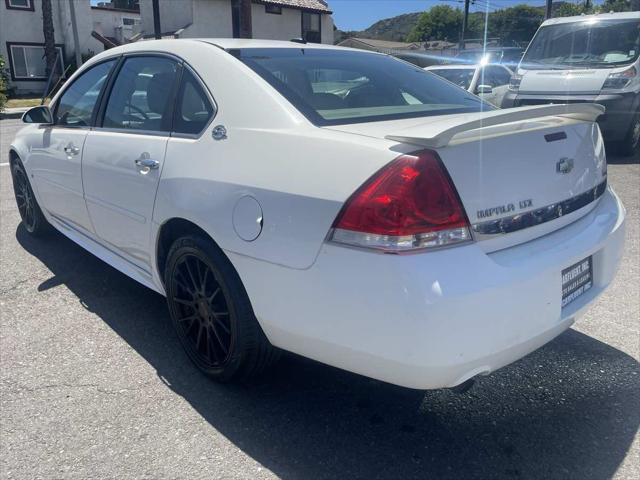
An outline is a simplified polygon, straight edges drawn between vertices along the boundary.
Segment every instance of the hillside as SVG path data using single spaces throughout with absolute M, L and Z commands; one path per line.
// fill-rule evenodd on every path
M 408 34 L 412 29 L 416 23 L 422 12 L 416 12 L 401 15 L 385 19 L 378 21 L 366 29 L 361 31 L 346 31 L 336 30 L 335 35 L 336 43 L 351 37 L 357 37 L 404 42 Z
M 490 14 L 494 21 L 490 21 L 490 36 L 504 36 L 506 27 L 512 26 L 516 30 L 520 30 L 520 35 L 511 35 L 517 40 L 528 40 L 544 17 L 544 0 L 540 0 L 540 6 L 516 5 L 521 2 L 513 0 L 514 5 L 509 7 L 505 6 Z M 415 12 L 389 18 L 378 21 L 366 29 L 359 31 L 343 31 L 336 28 L 335 35 L 335 44 L 347 38 L 356 37 L 405 42 L 408 35 L 418 23 L 419 19 L 423 12 Z M 581 5 L 577 1 L 553 0 L 553 16 L 577 15 L 581 13 Z M 481 36 L 484 28 L 484 13 L 480 11 L 470 13 L 468 37 Z M 628 11 L 633 9 L 629 1 L 621 0 L 607 0 L 597 8 L 606 11 Z M 459 27 L 456 27 L 456 31 L 450 33 L 449 38 L 457 39 L 459 35 Z M 510 18 L 517 9 L 521 9 L 515 18 Z M 458 15 L 461 23 L 461 10 L 457 9 Z M 519 20 L 521 25 L 516 25 Z

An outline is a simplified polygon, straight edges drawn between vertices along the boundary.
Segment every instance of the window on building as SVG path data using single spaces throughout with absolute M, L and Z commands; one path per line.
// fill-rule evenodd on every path
M 282 13 L 282 7 L 277 5 L 273 5 L 267 4 L 265 6 L 265 12 L 268 14 L 274 14 L 281 15 Z
M 23 10 L 34 11 L 33 0 L 5 0 L 6 8 L 9 9 Z
M 11 72 L 14 80 L 43 80 L 47 78 L 46 73 L 46 64 L 43 44 L 9 44 L 10 62 Z M 56 46 L 58 53 L 58 74 L 64 73 L 64 65 L 62 47 Z
M 178 65 L 175 61 L 161 57 L 147 57 L 142 56 L 128 58 L 118 73 L 108 100 L 102 127 L 163 132 L 170 132 L 173 101 L 173 86 L 177 77 Z
M 130 26 L 138 24 L 139 22 L 137 19 L 133 18 L 123 17 L 122 20 L 122 24 L 128 26 Z
M 313 43 L 321 43 L 321 18 L 320 14 L 306 12 L 302 12 L 302 37 L 305 41 Z

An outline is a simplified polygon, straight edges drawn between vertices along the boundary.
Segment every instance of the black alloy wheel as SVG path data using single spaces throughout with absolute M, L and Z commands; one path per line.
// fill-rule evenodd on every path
M 47 233 L 51 227 L 45 218 L 38 204 L 31 186 L 26 172 L 19 160 L 14 160 L 11 165 L 11 170 L 15 199 L 22 222 L 27 232 L 35 236 L 41 235 Z
M 188 235 L 175 241 L 168 252 L 164 275 L 167 300 L 172 322 L 180 341 L 189 357 L 200 370 L 217 381 L 226 382 L 241 380 L 258 374 L 277 360 L 280 351 L 269 343 L 255 317 L 247 294 L 237 273 L 223 252 L 209 239 L 194 235 Z
M 172 296 L 170 300 L 174 305 L 175 317 L 180 330 L 180 334 L 186 341 L 191 351 L 191 356 L 197 359 L 197 363 L 208 369 L 222 367 L 228 361 L 234 341 L 234 334 L 230 320 L 230 310 L 220 282 L 212 268 L 201 258 L 196 254 L 185 253 L 177 261 L 172 275 L 170 291 Z

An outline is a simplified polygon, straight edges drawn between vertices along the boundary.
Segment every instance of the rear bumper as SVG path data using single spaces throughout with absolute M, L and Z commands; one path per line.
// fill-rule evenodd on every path
M 606 141 L 620 141 L 624 139 L 629 130 L 634 115 L 640 107 L 640 93 L 632 92 L 620 94 L 592 95 L 567 95 L 537 94 L 524 94 L 508 92 L 503 99 L 502 108 L 509 108 L 521 106 L 546 104 L 551 103 L 597 103 L 606 107 L 606 112 L 597 120 Z
M 455 386 L 476 375 L 489 373 L 522 357 L 546 343 L 570 326 L 585 308 L 604 290 L 614 277 L 623 249 L 625 211 L 615 193 L 609 188 L 592 211 L 568 226 L 538 239 L 488 255 L 476 244 L 413 255 L 385 255 L 325 244 L 314 264 L 307 270 L 294 270 L 232 254 L 230 258 L 240 273 L 258 318 L 269 340 L 277 346 L 340 368 L 410 388 L 427 389 Z M 586 293 L 565 307 L 561 308 L 561 270 L 593 254 L 594 285 Z

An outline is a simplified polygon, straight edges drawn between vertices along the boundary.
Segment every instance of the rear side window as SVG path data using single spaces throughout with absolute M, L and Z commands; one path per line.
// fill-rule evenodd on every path
M 170 132 L 171 126 L 174 85 L 177 79 L 178 65 L 175 61 L 162 57 L 128 57 L 118 73 L 108 100 L 102 127 L 161 132 Z
M 55 114 L 56 124 L 61 126 L 76 127 L 90 126 L 94 109 L 95 108 L 102 88 L 111 70 L 115 64 L 117 60 L 111 60 L 99 64 L 91 68 L 80 76 L 65 90 L 57 104 Z
M 188 69 L 184 68 L 180 87 L 178 93 L 173 127 L 173 131 L 177 133 L 188 134 L 199 134 L 205 127 L 214 114 L 214 109 L 200 83 Z
M 264 49 L 236 49 L 230 52 L 260 75 L 312 122 L 317 125 L 332 125 L 430 116 L 435 115 L 473 112 L 493 109 L 480 99 L 417 67 L 389 56 L 364 52 L 343 51 L 334 49 L 294 48 Z

